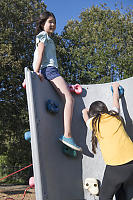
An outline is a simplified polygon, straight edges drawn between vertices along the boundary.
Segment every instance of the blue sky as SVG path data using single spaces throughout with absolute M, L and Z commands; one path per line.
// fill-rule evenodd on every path
M 54 13 L 55 16 L 57 21 L 57 27 L 55 33 L 56 31 L 59 35 L 63 30 L 64 26 L 66 25 L 68 20 L 73 19 L 78 19 L 79 16 L 81 12 L 88 8 L 92 7 L 92 5 L 100 5 L 101 2 L 102 4 L 106 2 L 108 7 L 112 9 L 115 9 L 115 5 L 117 2 L 117 4 L 120 9 L 121 5 L 121 1 L 124 8 L 125 8 L 133 6 L 133 1 L 131 0 L 44 0 L 44 2 L 47 6 L 47 10 L 48 10 Z

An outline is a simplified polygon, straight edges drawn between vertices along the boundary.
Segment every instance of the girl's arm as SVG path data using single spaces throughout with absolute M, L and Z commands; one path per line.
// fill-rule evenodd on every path
M 89 118 L 88 115 L 88 109 L 86 108 L 85 107 L 82 111 L 82 115 L 85 122 L 86 123 Z
M 40 73 L 39 72 L 42 61 L 44 50 L 44 43 L 43 42 L 39 42 L 38 45 L 38 58 L 36 64 L 36 68 L 35 66 L 34 72 L 36 72 L 36 73 L 39 77 L 41 81 L 44 79 L 43 75 Z
M 119 112 L 120 110 L 119 97 L 119 91 L 118 93 L 119 83 L 115 82 L 115 84 L 114 82 L 112 86 L 113 88 L 113 106 L 117 108 Z

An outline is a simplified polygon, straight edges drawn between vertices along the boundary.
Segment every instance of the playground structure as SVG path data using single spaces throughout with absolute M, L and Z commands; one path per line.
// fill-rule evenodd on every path
M 60 98 L 49 82 L 45 79 L 42 83 L 36 74 L 25 68 L 26 89 L 27 95 L 29 115 L 31 136 L 31 142 L 33 163 L 35 186 L 36 199 L 41 200 L 93 200 L 94 196 L 90 194 L 89 190 L 84 187 L 85 182 L 87 178 L 96 179 L 100 183 L 102 180 L 105 165 L 100 152 L 99 147 L 96 154 L 95 157 L 91 150 L 91 133 L 87 129 L 83 121 L 81 112 L 84 107 L 88 107 L 93 101 L 98 100 L 104 101 L 110 110 L 112 107 L 112 98 L 111 83 L 88 85 L 82 85 L 82 93 L 78 95 L 74 92 L 73 95 L 75 101 L 72 125 L 72 134 L 77 144 L 82 147 L 84 153 L 79 153 L 75 158 L 64 155 L 62 151 L 62 145 L 58 138 L 63 134 L 63 119 L 62 115 L 63 111 L 63 104 Z M 122 96 L 120 100 L 121 114 L 125 121 L 127 132 L 133 141 L 133 99 L 132 101 L 133 93 L 132 87 L 133 83 L 133 76 L 131 78 L 119 81 L 120 85 L 124 88 L 124 96 Z M 58 103 L 59 109 L 57 113 L 53 114 L 49 112 L 46 107 L 46 103 L 49 99 Z M 131 180 L 125 185 L 126 199 L 124 200 L 131 200 L 133 197 L 133 180 Z M 97 194 L 94 199 L 98 199 Z

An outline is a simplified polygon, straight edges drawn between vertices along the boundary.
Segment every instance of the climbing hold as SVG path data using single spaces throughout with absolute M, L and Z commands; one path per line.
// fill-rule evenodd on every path
M 35 187 L 34 178 L 35 177 L 30 177 L 29 181 L 29 185 L 32 189 L 33 188 Z
M 74 84 L 76 85 L 68 85 L 70 92 L 74 93 L 72 92 L 74 92 L 79 95 L 80 94 L 82 93 L 82 87 L 78 84 Z
M 121 98 L 124 94 L 124 88 L 121 86 L 120 85 L 118 91 L 119 89 L 119 97 Z
M 25 78 L 22 84 L 23 88 L 26 88 L 26 83 Z
M 49 99 L 46 103 L 46 107 L 48 112 L 53 113 L 58 113 L 59 111 L 59 105 L 54 101 Z
M 121 86 L 119 86 L 118 90 L 119 94 L 119 98 L 121 98 L 124 94 L 124 88 Z M 112 96 L 113 94 L 113 87 L 111 86 Z
M 24 136 L 25 140 L 31 142 L 31 133 L 32 132 L 28 131 L 26 132 L 25 132 Z
M 86 189 L 93 195 L 98 195 L 99 191 L 98 183 L 97 179 L 93 178 L 86 178 L 85 180 L 84 189 Z
M 75 90 L 74 85 L 68 85 L 70 92 L 75 92 Z
M 68 156 L 73 157 L 77 157 L 77 153 L 76 150 L 73 149 L 69 147 L 64 144 L 63 145 L 63 153 L 67 155 Z
M 76 95 L 77 94 L 81 94 L 82 92 L 82 87 L 78 84 L 77 84 L 74 86 L 75 90 Z

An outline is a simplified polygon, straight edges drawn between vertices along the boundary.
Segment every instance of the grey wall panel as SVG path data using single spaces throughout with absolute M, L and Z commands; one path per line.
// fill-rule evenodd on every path
M 110 89 L 111 83 L 88 85 L 82 85 L 83 91 L 81 95 L 73 95 L 75 99 L 75 103 L 72 124 L 72 133 L 75 140 L 83 149 L 83 155 L 79 154 L 77 158 L 69 158 L 62 153 L 62 145 L 58 139 L 61 134 L 63 134 L 63 104 L 60 98 L 49 82 L 45 80 L 42 83 L 37 76 L 26 68 L 25 70 L 26 82 L 26 87 L 28 104 L 30 125 L 31 135 L 32 135 L 31 140 L 33 163 L 35 181 L 36 199 L 39 200 L 94 200 L 93 196 L 83 189 L 83 185 L 86 178 L 89 177 L 95 178 L 101 181 L 103 176 L 105 165 L 100 152 L 99 147 L 96 155 L 93 155 L 91 148 L 91 135 L 84 124 L 81 113 L 82 109 L 89 106 L 93 101 L 98 100 L 104 101 L 110 110 L 112 107 L 112 93 Z M 125 96 L 120 101 L 121 109 L 121 113 L 125 120 L 128 133 L 133 139 L 133 125 L 132 121 L 133 117 L 133 92 L 132 88 L 133 84 L 133 78 L 128 78 L 119 82 L 125 88 Z M 49 98 L 59 103 L 59 113 L 55 114 L 48 113 L 46 109 L 46 102 Z M 133 197 L 133 180 L 132 180 L 125 186 L 127 193 L 127 200 L 131 200 Z

